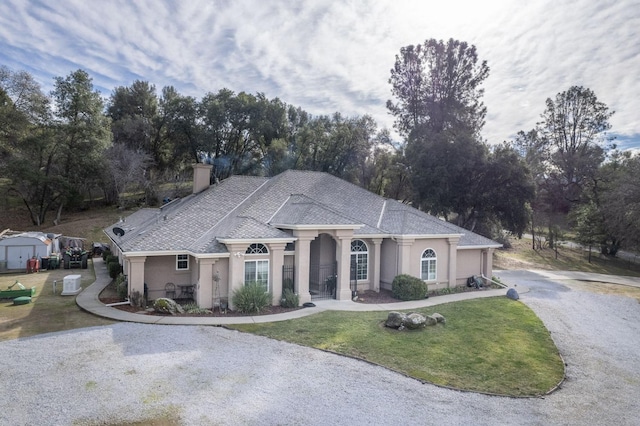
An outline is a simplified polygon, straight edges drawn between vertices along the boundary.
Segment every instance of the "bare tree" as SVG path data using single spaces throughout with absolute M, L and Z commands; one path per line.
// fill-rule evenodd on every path
M 140 150 L 137 151 L 123 144 L 115 144 L 106 151 L 108 168 L 110 180 L 117 195 L 119 206 L 123 206 L 127 203 L 124 196 L 128 191 L 132 191 L 144 187 L 147 180 L 146 175 L 146 171 L 153 163 L 152 157 L 147 153 Z

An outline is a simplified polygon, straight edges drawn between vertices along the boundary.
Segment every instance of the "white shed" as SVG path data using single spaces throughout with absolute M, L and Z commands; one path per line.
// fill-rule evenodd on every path
M 59 235 L 53 234 L 47 234 L 40 232 L 23 232 L 4 236 L 0 241 L 0 271 L 5 270 L 26 269 L 27 261 L 35 256 L 37 258 L 47 257 L 60 250 L 58 239 Z

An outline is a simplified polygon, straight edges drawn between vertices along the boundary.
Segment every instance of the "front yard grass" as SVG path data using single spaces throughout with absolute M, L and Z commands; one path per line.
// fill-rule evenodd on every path
M 439 313 L 446 317 L 446 323 L 416 331 L 399 331 L 383 327 L 388 312 L 353 312 L 329 311 L 308 317 L 283 322 L 228 326 L 233 329 L 366 360 L 423 381 L 464 390 L 515 396 L 533 396 L 545 394 L 556 386 L 564 377 L 564 364 L 546 328 L 533 312 L 522 303 L 503 298 L 486 298 L 446 304 L 415 311 L 425 314 Z
M 17 280 L 27 288 L 36 287 L 36 293 L 31 303 L 15 306 L 11 299 L 0 299 L 0 341 L 32 336 L 45 333 L 101 325 L 113 324 L 114 322 L 83 311 L 76 305 L 75 296 L 61 296 L 63 285 L 64 276 L 72 274 L 81 274 L 81 285 L 84 289 L 95 281 L 95 276 L 92 261 L 87 269 L 68 269 L 44 270 L 37 273 L 18 273 L 0 274 L 0 288 L 6 288 Z M 57 281 L 56 294 L 53 293 L 53 280 Z

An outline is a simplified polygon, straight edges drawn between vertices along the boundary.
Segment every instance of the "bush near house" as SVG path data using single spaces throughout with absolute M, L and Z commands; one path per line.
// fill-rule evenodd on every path
M 271 305 L 271 295 L 267 292 L 262 284 L 255 282 L 251 282 L 246 284 L 241 288 L 237 290 L 233 293 L 232 302 L 238 312 L 243 313 L 259 313 Z
M 120 273 L 121 274 L 123 272 L 122 267 L 118 262 L 117 259 L 115 262 L 111 262 L 107 263 L 107 267 L 109 274 L 109 275 L 112 279 L 116 279 Z
M 128 284 L 126 280 L 125 281 L 125 276 L 121 273 L 116 277 L 115 282 L 117 293 L 119 298 L 124 301 L 127 298 L 128 294 Z
M 409 300 L 418 300 L 426 298 L 428 290 L 427 285 L 419 278 L 405 274 L 402 274 L 395 277 L 392 283 L 392 292 L 394 297 L 400 300 L 408 301 Z
M 295 308 L 299 306 L 299 296 L 293 292 L 293 290 L 289 288 L 285 288 L 282 297 L 281 302 L 281 306 L 285 308 Z
M 109 248 L 105 248 L 101 255 L 102 258 L 105 263 L 106 263 L 108 257 L 112 256 L 112 254 Z

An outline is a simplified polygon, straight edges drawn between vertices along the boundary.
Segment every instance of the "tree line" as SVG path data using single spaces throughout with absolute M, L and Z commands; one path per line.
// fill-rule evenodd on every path
M 637 247 L 640 240 L 640 158 L 617 150 L 609 135 L 611 111 L 587 88 L 575 86 L 547 100 L 536 128 L 519 131 L 514 139 L 495 144 L 481 138 L 487 112 L 482 85 L 491 72 L 487 63 L 479 59 L 475 46 L 456 40 L 431 40 L 401 48 L 389 77 L 393 98 L 386 103 L 401 141 L 393 140 L 388 129 L 380 129 L 370 116 L 314 115 L 276 98 L 224 89 L 195 98 L 168 86 L 159 91 L 148 81 L 135 81 L 129 86 L 116 87 L 106 100 L 94 89 L 91 77 L 82 69 L 54 80 L 54 89 L 46 96 L 29 73 L 0 67 L 0 166 L 10 194 L 23 201 L 35 225 L 45 223 L 47 212 L 55 212 L 57 220 L 65 209 L 74 209 L 97 197 L 108 204 L 125 205 L 127 193 L 143 192 L 147 205 L 159 204 L 160 184 L 186 178 L 194 161 L 212 164 L 212 182 L 236 174 L 272 176 L 290 168 L 328 172 L 383 196 L 399 200 L 478 233 L 500 240 L 505 234 L 542 233 L 551 246 L 570 227 L 584 244 L 599 245 L 606 254 L 614 254 L 621 247 Z

